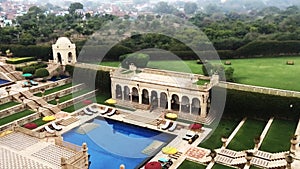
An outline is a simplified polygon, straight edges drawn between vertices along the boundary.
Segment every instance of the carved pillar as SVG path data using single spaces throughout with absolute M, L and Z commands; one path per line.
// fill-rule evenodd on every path
M 200 116 L 202 117 L 206 117 L 207 113 L 207 106 L 208 94 L 206 93 L 204 94 L 202 94 L 201 97 L 200 102 L 201 112 Z

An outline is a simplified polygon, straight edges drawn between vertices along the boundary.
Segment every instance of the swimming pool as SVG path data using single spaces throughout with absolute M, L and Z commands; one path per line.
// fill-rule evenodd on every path
M 9 80 L 0 79 L 0 87 L 2 87 L 12 83 L 13 82 L 7 81 Z
M 86 142 L 88 146 L 88 153 L 91 155 L 90 160 L 91 162 L 90 169 L 118 169 L 121 164 L 123 164 L 130 169 L 139 168 L 159 151 L 164 146 L 176 137 L 170 134 L 164 133 L 146 128 L 141 127 L 109 119 L 99 117 L 87 123 L 87 124 L 95 127 L 91 131 L 84 130 L 80 127 L 75 128 L 68 132 L 63 135 L 64 140 L 75 144 L 81 146 L 83 142 Z M 159 145 L 159 147 L 154 150 L 150 148 L 151 144 L 152 146 Z M 82 131 L 86 131 L 86 133 L 82 135 Z

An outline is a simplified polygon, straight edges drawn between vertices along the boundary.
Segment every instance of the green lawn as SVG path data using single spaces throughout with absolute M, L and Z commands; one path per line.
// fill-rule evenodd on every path
M 59 103 L 61 103 L 74 98 L 84 94 L 91 91 L 90 89 L 85 89 L 78 91 L 64 96 L 59 98 Z M 51 104 L 56 104 L 55 98 L 54 100 L 47 102 Z
M 297 126 L 297 122 L 292 121 L 288 121 L 276 119 L 274 119 L 274 120 L 268 131 L 268 132 L 261 145 L 260 150 L 266 151 L 274 153 L 277 152 L 288 151 L 290 148 L 290 140 L 292 135 L 294 135 L 295 130 Z
M 227 148 L 238 151 L 246 150 L 254 148 L 254 143 L 253 139 L 261 134 L 266 124 L 266 122 L 264 121 L 260 121 L 251 119 L 247 119 L 243 125 L 236 134 L 234 138 L 232 139 Z
M 260 168 L 255 166 L 251 166 L 250 169 L 262 169 Z
M 47 122 L 42 120 L 42 118 L 40 118 L 31 122 L 37 124 L 37 126 L 41 126 L 47 123 L 49 122 Z
M 224 136 L 229 137 L 232 132 L 239 123 L 240 122 L 239 120 L 225 119 L 221 119 L 218 126 L 213 133 L 207 140 L 202 143 L 201 143 L 197 146 L 209 149 L 214 149 L 219 148 L 222 146 L 221 137 Z
M 19 112 L 9 116 L 5 117 L 0 120 L 0 126 L 8 123 L 21 118 L 29 115 L 35 112 L 30 110 L 25 110 L 20 112 Z
M 83 108 L 81 107 L 87 106 L 81 102 L 78 103 L 73 105 L 65 108 L 61 110 L 69 113 L 71 113 L 77 110 L 78 109 Z
M 186 160 L 184 161 L 183 162 L 178 168 L 179 169 L 205 169 L 206 167 L 205 165 L 199 164 L 198 163 Z
M 55 92 L 71 87 L 72 87 L 72 83 L 69 83 L 67 84 L 53 88 L 45 91 L 44 95 L 46 95 L 44 96 L 48 95 L 52 93 L 56 93 Z M 40 92 L 33 95 L 41 97 L 42 95 Z
M 253 85 L 269 87 L 283 89 L 291 90 L 300 91 L 300 78 L 298 78 L 298 74 L 300 74 L 300 56 L 294 57 L 289 56 L 285 57 L 281 57 L 265 58 L 238 59 L 230 59 L 231 65 L 226 65 L 225 67 L 234 67 L 234 77 L 236 82 L 239 83 Z M 150 61 L 147 67 L 169 70 L 175 71 L 186 72 L 191 72 L 199 74 L 202 74 L 202 66 L 198 64 L 194 61 L 189 60 L 187 61 Z M 101 62 L 101 65 L 117 67 L 119 66 L 119 62 Z M 296 65 L 286 65 L 286 60 L 293 60 Z M 226 60 L 222 60 L 223 64 Z M 216 63 L 213 60 L 212 63 Z
M 21 103 L 13 102 L 9 102 L 7 103 L 1 104 L 0 106 L 0 110 L 2 110 L 6 109 L 10 107 L 12 107 Z
M 227 166 L 216 163 L 215 163 L 212 168 L 213 169 L 234 169 L 231 167 Z

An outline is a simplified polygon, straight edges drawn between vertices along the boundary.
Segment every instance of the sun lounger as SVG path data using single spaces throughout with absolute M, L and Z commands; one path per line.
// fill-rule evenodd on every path
M 31 87 L 33 85 L 29 84 L 26 80 L 23 84 L 23 87 Z
M 89 111 L 85 108 L 84 110 L 83 108 L 84 113 L 88 115 L 92 115 L 93 113 Z
M 195 134 L 195 132 L 191 131 L 190 131 L 187 133 L 186 134 L 183 138 L 183 140 L 187 140 L 187 141 L 191 139 Z
M 165 130 L 171 127 L 172 125 L 174 123 L 169 120 L 167 120 L 165 124 L 162 126 L 161 125 L 161 129 Z
M 110 116 L 114 115 L 116 113 L 116 109 L 112 109 L 111 112 L 110 112 L 106 115 Z
M 34 86 L 38 85 L 38 82 L 36 82 L 32 80 L 30 80 L 30 84 Z
M 172 131 L 174 131 L 175 130 L 177 126 L 177 122 L 173 122 L 172 126 L 167 130 Z
M 54 129 L 58 131 L 61 131 L 62 129 L 62 127 L 57 125 L 55 122 L 52 122 L 51 124 Z
M 98 113 L 98 111 L 93 109 L 89 107 L 87 107 L 86 110 L 92 113 Z
M 109 108 L 105 106 L 105 109 L 101 109 L 99 110 L 100 114 L 104 114 L 107 113 Z
M 45 126 L 45 130 L 49 133 L 53 134 L 55 131 L 49 128 L 49 126 Z

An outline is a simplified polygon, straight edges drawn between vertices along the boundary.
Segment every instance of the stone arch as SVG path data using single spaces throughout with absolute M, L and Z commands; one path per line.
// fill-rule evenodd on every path
M 132 97 L 132 101 L 135 102 L 139 103 L 139 93 L 137 88 L 135 86 L 134 88 L 133 86 L 131 95 Z
M 122 88 L 118 83 L 116 86 L 116 98 L 118 99 L 122 99 Z
M 130 94 L 130 90 L 128 86 L 124 86 L 124 91 L 123 89 L 124 94 L 123 92 L 124 96 L 124 100 L 129 101 L 131 100 Z
M 182 98 L 181 105 L 181 112 L 188 113 L 190 113 L 190 102 L 188 97 L 187 96 L 183 96 Z
M 72 52 L 69 52 L 68 55 L 68 63 L 72 63 L 73 57 L 73 56 Z
M 160 107 L 166 109 L 168 109 L 168 105 L 167 94 L 165 92 L 161 92 L 160 95 Z
M 177 94 L 172 94 L 171 103 L 171 110 L 178 111 L 179 111 L 179 107 L 180 103 L 179 102 L 179 98 Z
M 151 101 L 151 106 L 153 109 L 158 107 L 158 99 L 157 92 L 153 90 L 151 92 L 151 96 L 150 101 L 151 99 L 150 103 Z
M 57 62 L 60 64 L 62 64 L 62 58 L 61 53 L 58 52 L 57 55 Z
M 191 113 L 195 115 L 200 115 L 201 111 L 200 100 L 197 98 L 193 98 L 192 101 L 192 106 Z
M 149 94 L 147 89 L 143 89 L 142 92 L 142 104 L 149 104 Z

